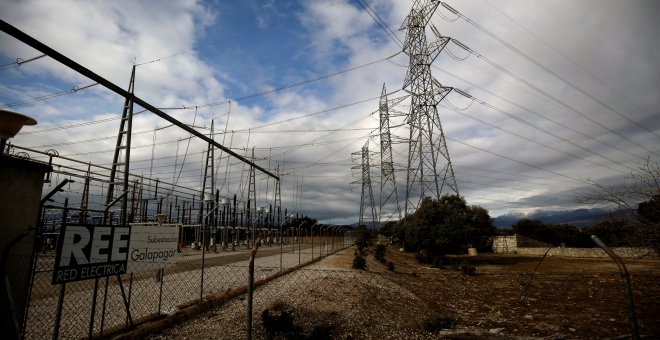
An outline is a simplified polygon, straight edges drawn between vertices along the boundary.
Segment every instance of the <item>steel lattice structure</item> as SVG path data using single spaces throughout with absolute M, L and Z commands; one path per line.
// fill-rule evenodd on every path
M 437 104 L 452 90 L 448 87 L 444 87 L 431 76 L 431 65 L 434 60 L 451 39 L 441 36 L 436 29 L 432 27 L 437 40 L 427 45 L 426 26 L 440 2 L 433 0 L 419 0 L 414 2 L 413 7 L 401 26 L 400 30 L 406 30 L 404 52 L 409 56 L 410 60 L 403 87 L 411 96 L 411 105 L 408 121 L 410 127 L 405 209 L 406 215 L 415 211 L 424 197 L 438 198 L 448 189 L 458 195 L 458 189 L 445 140 L 437 108 Z
M 361 201 L 360 208 L 359 225 L 363 225 L 375 227 L 377 217 L 374 202 L 373 191 L 371 183 L 370 168 L 370 159 L 371 155 L 369 151 L 369 140 L 366 142 L 360 151 L 352 153 L 352 155 L 361 156 L 361 164 L 353 169 L 359 168 L 361 171 Z
M 392 154 L 392 138 L 390 132 L 390 109 L 401 102 L 409 96 L 404 96 L 389 100 L 387 98 L 386 86 L 383 84 L 379 105 L 380 125 L 380 140 L 381 170 L 380 193 L 380 201 L 378 219 L 379 222 L 396 220 L 401 220 L 401 212 L 396 183 L 396 179 Z
M 127 197 L 129 182 L 130 159 L 133 111 L 134 105 L 135 64 L 132 68 L 128 91 L 131 95 L 125 98 L 121 121 L 115 149 L 106 198 L 106 205 L 110 206 L 119 199 L 121 202 L 121 213 L 120 220 L 122 225 L 126 225 L 128 221 L 127 206 Z M 122 180 L 117 180 L 117 172 L 123 173 Z M 124 153 L 124 159 L 120 160 L 122 152 Z M 117 187 L 122 191 L 116 192 Z

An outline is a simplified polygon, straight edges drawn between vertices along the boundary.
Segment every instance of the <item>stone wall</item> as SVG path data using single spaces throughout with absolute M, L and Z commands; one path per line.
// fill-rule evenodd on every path
M 508 236 L 497 236 L 492 239 L 493 243 L 492 248 L 494 253 L 511 253 L 516 252 L 518 248 L 523 247 L 539 247 L 547 249 L 550 245 L 546 243 L 538 241 L 522 235 L 515 234 Z
M 597 258 L 608 257 L 606 253 L 600 248 L 572 248 L 554 247 L 548 252 L 548 256 L 580 257 L 589 258 Z M 652 249 L 648 248 L 618 247 L 611 248 L 620 258 L 646 258 L 657 259 L 658 255 Z M 542 248 L 538 247 L 518 247 L 514 253 L 521 255 L 532 255 L 543 256 L 548 249 L 547 247 Z
M 527 255 L 538 256 L 543 256 L 551 245 L 521 235 L 497 236 L 492 238 L 492 249 L 494 253 Z M 596 247 L 592 248 L 578 248 L 552 247 L 548 253 L 548 256 L 581 257 L 588 258 L 598 258 L 607 257 L 607 254 L 601 249 Z M 655 259 L 659 258 L 658 254 L 649 248 L 633 247 L 616 247 L 611 249 L 619 256 L 623 258 L 650 258 Z

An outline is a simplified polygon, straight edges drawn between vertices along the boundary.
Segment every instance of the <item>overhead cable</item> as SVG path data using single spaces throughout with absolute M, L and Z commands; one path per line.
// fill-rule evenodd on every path
M 547 169 L 522 161 L 488 150 L 467 143 L 445 136 L 445 138 L 454 142 L 492 155 L 533 168 L 548 173 L 571 180 L 578 183 L 587 183 L 586 181 L 577 179 L 567 175 L 551 170 Z
M 520 105 L 481 86 L 451 72 L 433 65 L 433 68 L 462 81 L 489 94 L 536 116 L 542 119 L 553 123 L 563 128 L 590 140 L 600 143 L 614 149 L 643 160 L 646 159 L 636 153 L 633 153 L 615 145 L 583 133 L 567 125 L 549 117 L 548 115 L 544 115 L 526 107 Z M 453 89 L 455 91 L 469 98 L 472 96 L 456 88 Z
M 653 115 L 646 109 L 642 107 L 628 98 L 600 79 L 595 75 L 569 57 L 561 51 L 551 45 L 546 41 L 524 26 L 518 21 L 511 17 L 495 6 L 491 4 L 488 0 L 482 0 L 490 6 L 534 37 L 541 42 L 546 46 L 554 51 L 560 55 L 572 64 L 590 76 L 602 85 L 608 88 L 608 89 L 639 109 L 640 111 L 644 112 L 649 116 Z
M 98 83 L 95 83 L 87 85 L 81 87 L 75 86 L 69 90 L 52 93 L 37 97 L 27 99 L 7 104 L 0 107 L 1 108 L 7 108 L 19 106 L 36 102 L 66 95 L 78 92 L 79 91 L 87 89 L 94 86 L 98 85 Z
M 359 4 L 379 26 L 402 50 L 404 45 L 404 44 L 399 38 L 389 27 L 385 22 L 365 0 L 356 0 Z
M 590 94 L 572 82 L 555 72 L 520 50 L 485 28 L 449 6 L 448 4 L 441 2 L 442 5 L 446 8 L 457 14 L 467 22 L 487 35 L 501 43 L 514 52 L 535 65 L 578 92 L 611 111 L 641 129 L 658 137 L 660 137 L 660 135 L 626 116 L 618 110 Z M 476 56 L 485 60 L 492 65 L 491 61 L 480 55 L 475 52 Z M 644 147 L 626 138 L 625 139 L 641 147 Z M 653 151 L 646 149 L 648 151 L 655 154 Z M 465 48 L 468 47 L 464 45 L 461 47 Z M 473 51 L 470 49 L 465 49 L 468 51 Z M 608 129 L 610 132 L 614 132 L 612 130 Z
M 17 58 L 14 62 L 2 65 L 0 65 L 0 71 L 2 71 L 11 68 L 23 65 L 23 64 L 31 62 L 42 58 L 46 56 L 47 55 L 43 54 L 38 56 L 27 59 L 19 58 Z

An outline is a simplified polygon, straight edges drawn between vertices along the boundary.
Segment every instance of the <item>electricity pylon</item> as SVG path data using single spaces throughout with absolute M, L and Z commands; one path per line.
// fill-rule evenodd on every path
M 275 225 L 280 225 L 281 221 L 281 180 L 276 180 L 275 185 L 275 193 L 274 204 L 273 209 L 274 207 L 274 212 L 277 216 L 277 220 Z M 281 178 L 282 174 L 280 171 L 280 167 L 278 163 L 276 172 L 277 176 Z
M 371 187 L 370 164 L 370 154 L 368 145 L 370 141 L 367 141 L 360 151 L 352 153 L 352 155 L 361 156 L 361 165 L 353 168 L 361 169 L 361 201 L 360 208 L 359 225 L 363 225 L 375 227 L 377 219 L 375 210 L 372 186 Z
M 389 100 L 387 98 L 386 86 L 383 84 L 379 105 L 380 123 L 380 140 L 381 170 L 380 193 L 380 201 L 378 217 L 378 222 L 397 220 L 401 220 L 401 211 L 399 203 L 392 153 L 392 140 L 390 132 L 390 109 L 401 102 L 409 96 L 404 96 Z
M 405 210 L 406 215 L 415 211 L 424 197 L 439 198 L 448 188 L 458 195 L 458 189 L 445 140 L 437 108 L 437 104 L 452 90 L 448 87 L 444 87 L 431 76 L 431 65 L 434 60 L 451 39 L 441 36 L 437 29 L 432 26 L 432 30 L 438 40 L 427 45 L 426 32 L 426 26 L 440 2 L 436 0 L 417 0 L 399 30 L 406 30 L 406 35 L 403 51 L 409 56 L 410 60 L 403 88 L 407 92 L 411 94 L 411 105 L 408 121 L 410 128 Z
M 87 222 L 88 215 L 89 193 L 90 188 L 91 170 L 91 163 L 89 163 L 84 183 L 83 191 L 81 199 L 79 218 L 79 223 L 84 224 Z
M 215 197 L 214 193 L 215 189 L 215 176 L 214 165 L 215 161 L 214 156 L 214 146 L 209 143 L 206 154 L 206 159 L 200 201 L 199 222 L 197 242 L 203 242 L 202 246 L 206 246 L 208 235 L 209 237 L 209 227 L 211 221 L 215 221 Z M 211 126 L 209 136 L 212 140 L 214 137 L 214 121 L 211 119 Z M 207 215 L 204 219 L 205 205 Z
M 106 205 L 112 203 L 116 198 L 120 198 L 121 202 L 121 208 L 120 225 L 127 225 L 128 221 L 127 206 L 127 198 L 129 171 L 132 127 L 133 107 L 134 105 L 133 100 L 135 77 L 135 64 L 132 68 L 128 91 L 132 95 L 125 99 L 120 125 L 109 181 L 108 189 L 106 199 Z M 116 178 L 118 172 L 123 172 L 123 178 L 119 182 Z M 119 196 L 115 191 L 116 187 L 120 187 Z M 124 159 L 120 160 L 123 151 Z
M 254 166 L 250 166 L 249 173 L 248 193 L 247 206 L 247 219 L 248 223 L 247 238 L 250 239 L 250 232 L 251 234 L 251 241 L 247 243 L 253 245 L 256 239 L 256 222 L 257 214 L 256 185 L 255 170 Z M 254 148 L 253 146 L 251 160 L 254 161 L 255 160 L 254 153 Z

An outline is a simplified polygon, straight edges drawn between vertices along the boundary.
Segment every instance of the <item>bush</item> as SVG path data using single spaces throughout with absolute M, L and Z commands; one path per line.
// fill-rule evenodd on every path
M 415 254 L 415 258 L 418 263 L 423 264 L 429 264 L 433 262 L 433 256 L 426 250 L 420 250 Z
M 428 318 L 424 321 L 423 327 L 425 331 L 433 333 L 437 332 L 444 329 L 454 329 L 455 321 L 451 317 L 444 315 L 435 315 Z
M 264 330 L 268 339 L 271 339 L 279 335 L 290 335 L 296 332 L 296 328 L 294 324 L 293 316 L 294 312 L 293 307 L 281 301 L 276 301 L 269 307 L 262 312 L 261 317 Z
M 459 270 L 465 275 L 466 275 L 470 276 L 475 274 L 476 272 L 476 267 L 471 265 L 468 261 L 462 261 L 459 266 Z
M 365 270 L 367 269 L 366 258 L 366 254 L 360 251 L 356 251 L 354 256 L 353 263 L 352 265 L 353 269 L 358 269 Z
M 385 258 L 386 246 L 383 244 L 378 244 L 375 249 L 375 251 L 374 256 L 376 260 L 382 263 L 384 263 L 386 262 Z
M 435 256 L 432 261 L 432 267 L 437 268 L 445 268 L 445 266 L 447 263 L 448 262 L 446 256 L 442 255 L 438 255 L 440 256 Z
M 355 229 L 356 235 L 356 243 L 358 250 L 362 251 L 372 244 L 372 241 L 374 236 L 372 230 L 371 230 L 364 226 L 360 226 Z

